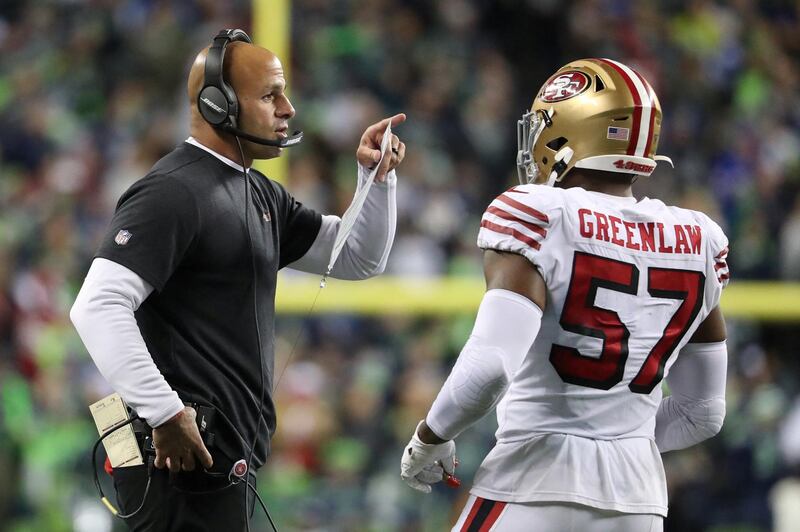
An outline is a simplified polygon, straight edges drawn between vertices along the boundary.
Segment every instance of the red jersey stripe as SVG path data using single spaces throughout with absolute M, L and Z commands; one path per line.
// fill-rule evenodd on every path
M 728 247 L 725 247 L 719 254 L 715 256 L 715 259 L 721 259 L 725 254 L 726 256 L 729 250 Z
M 494 206 L 489 206 L 486 212 L 503 219 L 518 223 L 529 230 L 538 234 L 546 238 L 547 231 L 540 226 L 523 220 L 513 214 Z
M 714 267 L 715 271 L 717 271 L 724 268 L 727 268 L 727 263 L 723 261 L 721 262 L 719 262 L 715 263 Z
M 546 223 L 549 223 L 549 219 L 547 215 L 533 208 L 515 200 L 509 197 L 505 194 L 504 194 L 497 197 L 498 200 L 504 203 Z
M 488 532 L 495 523 L 506 506 L 506 502 L 497 501 L 492 508 L 483 524 L 481 525 L 480 532 Z
M 479 508 L 484 500 L 480 497 L 476 497 L 476 499 L 461 529 L 461 532 L 466 532 L 469 528 L 477 513 Z
M 521 242 L 526 244 L 536 250 L 540 250 L 540 243 L 528 236 L 512 228 L 498 225 L 484 219 L 481 222 L 481 227 L 494 232 L 509 235 Z

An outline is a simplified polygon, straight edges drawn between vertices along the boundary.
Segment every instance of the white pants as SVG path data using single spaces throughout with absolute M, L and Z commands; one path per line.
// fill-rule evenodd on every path
M 554 502 L 512 503 L 492 501 L 471 495 L 451 532 L 639 532 L 663 532 L 663 517 L 655 514 L 632 514 L 600 509 L 578 504 Z

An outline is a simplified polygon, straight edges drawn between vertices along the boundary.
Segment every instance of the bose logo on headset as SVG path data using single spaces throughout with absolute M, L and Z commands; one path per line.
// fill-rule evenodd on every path
M 217 112 L 220 113 L 224 113 L 225 111 L 209 99 L 205 97 L 201 98 L 201 99 L 205 104 L 209 106 Z
M 288 147 L 296 145 L 302 141 L 303 135 L 302 131 L 297 131 L 283 139 L 269 139 L 252 135 L 238 128 L 238 99 L 232 87 L 224 81 L 223 66 L 226 47 L 232 42 L 239 42 L 252 43 L 250 37 L 242 29 L 223 29 L 215 36 L 207 55 L 204 73 L 204 85 L 198 96 L 198 110 L 205 120 L 214 127 L 258 144 L 279 147 Z

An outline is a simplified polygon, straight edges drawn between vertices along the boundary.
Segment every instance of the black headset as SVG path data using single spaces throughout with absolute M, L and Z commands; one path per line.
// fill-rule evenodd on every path
M 242 29 L 223 29 L 214 38 L 206 59 L 203 89 L 199 92 L 197 103 L 199 112 L 208 123 L 219 129 L 258 144 L 280 147 L 289 147 L 299 144 L 303 138 L 302 131 L 297 131 L 283 139 L 275 140 L 259 137 L 249 134 L 238 128 L 238 100 L 234 90 L 224 79 L 223 62 L 227 45 L 232 42 L 239 42 L 252 43 L 250 37 Z

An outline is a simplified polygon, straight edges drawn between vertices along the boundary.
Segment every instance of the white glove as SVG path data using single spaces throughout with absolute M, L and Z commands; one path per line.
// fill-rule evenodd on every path
M 445 472 L 449 475 L 454 474 L 456 460 L 455 451 L 455 444 L 452 440 L 439 444 L 425 444 L 419 438 L 417 433 L 423 421 L 420 421 L 410 441 L 404 449 L 401 464 L 401 477 L 410 487 L 425 493 L 431 493 L 431 484 L 442 480 Z

